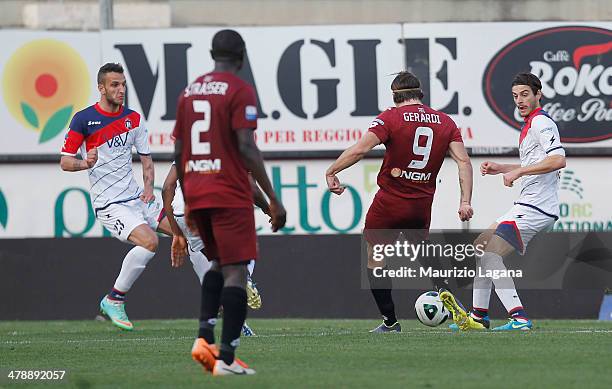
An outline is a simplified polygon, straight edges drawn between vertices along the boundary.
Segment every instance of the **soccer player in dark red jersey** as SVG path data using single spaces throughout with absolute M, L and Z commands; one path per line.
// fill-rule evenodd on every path
M 257 108 L 255 90 L 236 75 L 243 63 L 245 44 L 240 34 L 232 30 L 221 30 L 213 37 L 211 55 L 215 62 L 214 70 L 199 77 L 186 87 L 178 102 L 176 123 L 174 131 L 176 168 L 185 199 L 185 216 L 191 229 L 199 231 L 204 243 L 206 256 L 214 263 L 202 282 L 202 300 L 199 333 L 192 349 L 192 357 L 214 375 L 254 374 L 254 370 L 235 357 L 235 350 L 239 343 L 240 331 L 246 316 L 247 298 L 246 291 L 248 262 L 257 257 L 255 226 L 249 172 L 269 199 L 269 207 L 273 232 L 283 227 L 286 219 L 286 211 L 276 196 L 265 170 L 261 154 L 254 140 L 254 131 L 257 126 Z M 216 347 L 214 331 L 220 304 L 223 308 L 223 325 L 220 346 Z
M 472 166 L 460 133 L 454 121 L 444 113 L 432 109 L 421 102 L 423 95 L 418 78 L 409 72 L 401 72 L 396 76 L 391 85 L 395 106 L 383 112 L 374 119 L 365 135 L 354 145 L 348 148 L 327 170 L 326 177 L 329 190 L 339 196 L 346 188 L 340 184 L 337 174 L 361 160 L 372 148 L 381 143 L 385 145 L 386 150 L 377 181 L 379 189 L 366 215 L 365 226 L 366 240 L 370 243 L 367 230 L 385 230 L 408 229 L 428 231 L 430 224 L 432 203 L 436 187 L 437 175 L 448 151 L 458 166 L 461 195 L 458 212 L 460 220 L 467 221 L 474 215 L 471 205 L 472 183 Z M 368 276 L 372 293 L 383 319 L 383 323 L 370 332 L 401 332 L 401 327 L 397 321 L 391 293 L 391 279 L 375 277 L 373 269 L 382 266 L 371 259 L 371 248 L 368 260 Z

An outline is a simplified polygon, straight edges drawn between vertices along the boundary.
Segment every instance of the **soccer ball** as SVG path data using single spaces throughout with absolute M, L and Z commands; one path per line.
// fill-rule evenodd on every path
M 439 297 L 438 292 L 430 291 L 422 294 L 418 297 L 415 303 L 415 311 L 420 322 L 425 325 L 431 327 L 435 327 L 445 322 L 449 318 L 449 313 L 444 306 Z

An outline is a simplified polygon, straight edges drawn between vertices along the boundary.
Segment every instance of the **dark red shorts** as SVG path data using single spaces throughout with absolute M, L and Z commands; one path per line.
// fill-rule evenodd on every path
M 426 233 L 429 229 L 431 218 L 431 206 L 434 199 L 429 197 L 423 198 L 406 199 L 395 196 L 379 190 L 376 195 L 366 215 L 364 234 L 369 243 L 388 243 L 396 239 L 396 234 L 388 230 L 414 230 L 417 235 L 422 235 L 417 231 L 422 231 Z
M 221 266 L 249 261 L 257 258 L 257 243 L 253 208 L 214 208 L 200 209 L 192 211 L 204 244 L 204 251 L 209 260 L 216 260 Z

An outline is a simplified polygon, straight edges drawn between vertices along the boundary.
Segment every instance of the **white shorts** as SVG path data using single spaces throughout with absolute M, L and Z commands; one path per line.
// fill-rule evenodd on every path
M 128 202 L 112 204 L 107 207 L 96 212 L 96 217 L 106 229 L 110 231 L 112 235 L 123 242 L 127 242 L 130 234 L 136 227 L 142 224 L 147 224 L 155 231 L 159 223 L 158 218 L 162 209 L 161 203 L 156 200 L 146 205 L 140 198 L 128 201 Z
M 547 214 L 535 208 L 528 206 L 519 204 L 515 204 L 508 212 L 496 220 L 498 224 L 495 233 L 514 247 L 519 254 L 523 255 L 529 242 L 538 232 L 550 229 L 554 224 L 558 217 L 554 215 Z
M 189 250 L 192 252 L 196 252 L 201 251 L 204 247 L 203 241 L 198 234 L 191 231 L 187 226 L 184 216 L 178 216 L 174 215 L 176 222 L 186 238 L 188 245 Z

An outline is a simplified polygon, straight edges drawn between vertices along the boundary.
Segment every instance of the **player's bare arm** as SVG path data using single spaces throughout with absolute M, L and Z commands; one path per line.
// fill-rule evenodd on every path
M 521 164 L 502 164 L 490 161 L 486 161 L 481 164 L 480 168 L 480 172 L 482 176 L 488 175 L 492 175 L 503 174 L 519 168 L 520 168 Z
M 514 182 L 521 177 L 528 175 L 536 175 L 548 173 L 564 168 L 566 165 L 566 160 L 565 156 L 559 155 L 549 155 L 544 160 L 529 166 L 519 167 L 504 174 L 503 178 L 505 186 L 512 187 Z
M 140 158 L 142 164 L 144 188 L 143 192 L 140 197 L 143 202 L 148 203 L 154 201 L 155 197 L 153 192 L 154 174 L 154 166 L 151 155 L 141 155 Z
M 254 139 L 253 129 L 237 129 L 236 132 L 238 140 L 238 145 L 239 151 L 246 168 L 250 171 L 253 178 L 270 200 L 269 208 L 272 220 L 271 222 L 273 231 L 276 231 L 284 226 L 286 221 L 286 212 L 282 203 L 278 200 L 265 170 L 263 159 Z
M 162 200 L 165 213 L 172 232 L 171 259 L 172 267 L 179 267 L 183 265 L 185 257 L 187 254 L 187 244 L 185 236 L 178 225 L 174 216 L 174 211 L 172 206 L 172 202 L 174 198 L 177 185 L 177 178 L 176 167 L 172 165 L 168 174 L 166 177 L 162 187 Z
M 94 147 L 88 151 L 86 159 L 79 159 L 74 156 L 62 155 L 60 161 L 60 166 L 62 170 L 71 172 L 84 170 L 92 168 L 96 164 L 98 157 L 97 148 Z
M 471 161 L 463 143 L 461 142 L 451 142 L 449 146 L 450 155 L 457 164 L 458 170 L 460 189 L 461 194 L 460 199 L 460 205 L 458 211 L 459 217 L 461 221 L 468 221 L 473 215 L 473 210 L 471 206 L 472 191 L 473 185 L 473 171 Z
M 253 200 L 254 204 L 262 210 L 267 215 L 271 216 L 270 211 L 269 205 L 265 196 L 251 175 L 249 173 L 249 181 L 250 181 L 253 193 Z
M 326 170 L 326 179 L 329 190 L 333 193 L 339 195 L 343 193 L 345 189 L 340 183 L 337 174 L 358 162 L 373 148 L 377 145 L 381 143 L 379 138 L 373 133 L 368 131 L 357 143 L 346 149 L 330 167 Z

